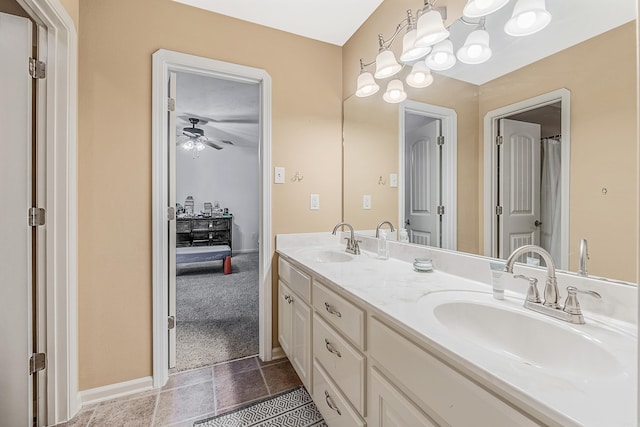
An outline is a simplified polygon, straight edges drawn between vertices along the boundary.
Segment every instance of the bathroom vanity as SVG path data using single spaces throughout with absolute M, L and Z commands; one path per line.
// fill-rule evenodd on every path
M 390 242 L 390 260 L 376 259 L 376 238 L 361 236 L 361 255 L 346 254 L 340 237 L 322 233 L 277 236 L 278 270 L 278 338 L 283 349 L 330 426 L 387 426 L 480 425 L 503 426 L 553 425 L 636 426 L 637 287 L 561 273 L 557 274 L 562 296 L 567 285 L 600 291 L 602 302 L 583 301 L 586 325 L 572 325 L 522 308 L 526 285 L 509 280 L 504 302 L 493 299 L 490 284 L 489 259 L 437 249 Z M 416 257 L 432 257 L 434 272 L 414 272 L 411 262 Z M 545 269 L 516 265 L 517 273 L 544 279 Z

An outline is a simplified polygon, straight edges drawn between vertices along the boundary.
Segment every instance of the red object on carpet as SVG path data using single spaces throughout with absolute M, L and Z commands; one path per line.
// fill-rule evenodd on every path
M 224 267 L 223 265 L 224 274 L 231 274 L 232 272 L 231 260 L 231 256 L 227 256 L 224 261 Z

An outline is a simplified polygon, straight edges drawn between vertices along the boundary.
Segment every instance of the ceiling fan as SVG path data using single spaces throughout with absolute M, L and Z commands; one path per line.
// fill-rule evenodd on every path
M 206 146 L 219 150 L 224 148 L 220 145 L 216 144 L 213 140 L 205 136 L 203 129 L 196 127 L 201 120 L 198 118 L 192 117 L 188 117 L 189 122 L 191 123 L 191 127 L 184 127 L 177 141 L 177 145 L 181 146 L 183 149 L 194 152 L 194 157 L 197 157 L 197 152 L 204 150 Z M 233 145 L 233 142 L 228 140 L 217 140 L 215 141 L 230 145 Z

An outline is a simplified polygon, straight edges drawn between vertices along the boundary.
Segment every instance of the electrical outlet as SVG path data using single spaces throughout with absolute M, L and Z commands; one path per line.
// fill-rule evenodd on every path
M 363 198 L 363 209 L 368 210 L 372 209 L 371 208 L 371 195 L 364 195 Z
M 320 208 L 320 198 L 319 194 L 311 194 L 310 197 L 310 209 L 313 210 L 319 210 Z
M 390 187 L 393 188 L 397 188 L 398 186 L 398 175 L 395 173 L 391 173 L 389 176 Z
M 274 170 L 274 183 L 277 184 L 284 184 L 285 180 L 285 168 L 283 167 L 275 167 Z

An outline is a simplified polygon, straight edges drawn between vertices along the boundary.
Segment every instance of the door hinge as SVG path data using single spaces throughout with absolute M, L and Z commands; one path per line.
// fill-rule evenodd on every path
M 440 145 L 444 145 L 445 141 L 445 137 L 442 135 L 438 136 L 437 137 L 437 145 L 442 146 Z
M 500 146 L 501 145 L 503 144 L 503 137 L 502 135 L 498 135 L 497 137 L 496 135 L 496 145 Z
M 44 370 L 46 367 L 46 357 L 45 353 L 34 353 L 29 360 L 29 372 L 31 375 L 37 372 Z
M 29 72 L 30 76 L 34 79 L 44 79 L 46 75 L 46 65 L 45 63 L 34 58 L 29 58 Z
M 174 220 L 175 220 L 175 207 L 168 207 L 167 210 L 167 216 L 169 221 Z
M 31 207 L 28 211 L 28 224 L 32 227 L 41 226 L 45 225 L 46 217 L 46 213 L 45 209 L 41 208 Z
M 503 207 L 499 205 L 497 206 L 496 207 L 496 215 L 502 215 L 503 213 Z
M 176 102 L 174 98 L 168 98 L 168 111 L 175 111 L 176 106 Z
M 437 207 L 437 214 L 440 215 L 444 215 L 445 211 L 445 207 L 442 205 Z
M 175 316 L 169 316 L 168 319 L 168 329 L 170 330 L 175 328 Z

